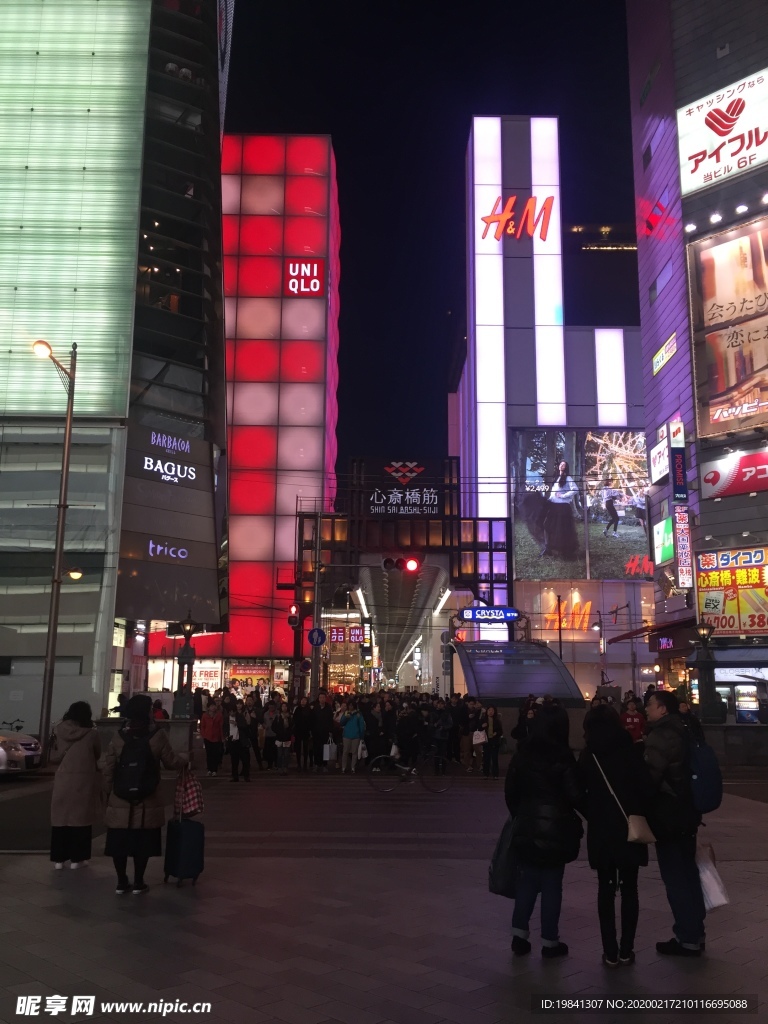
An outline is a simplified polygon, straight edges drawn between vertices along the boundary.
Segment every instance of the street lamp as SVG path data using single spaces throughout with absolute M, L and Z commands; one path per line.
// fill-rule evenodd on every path
M 710 646 L 710 641 L 715 627 L 701 620 L 695 628 L 698 639 L 695 664 L 698 671 L 699 689 L 699 710 L 702 723 L 707 724 L 724 724 L 727 716 L 727 707 L 716 690 L 714 672 L 715 665 Z
M 67 394 L 67 401 L 62 460 L 62 466 L 56 528 L 48 627 L 42 689 L 39 731 L 39 740 L 43 750 L 42 759 L 43 764 L 47 762 L 51 722 L 51 712 L 63 562 L 67 501 L 77 357 L 77 344 L 72 344 L 69 368 L 65 367 L 54 355 L 49 343 L 39 338 L 32 346 L 34 354 L 41 359 L 48 359 L 53 363 Z
M 193 667 L 195 659 L 195 650 L 191 645 L 191 639 L 198 627 L 198 623 L 192 618 L 190 609 L 186 618 L 179 623 L 184 639 L 184 643 L 177 656 L 178 666 L 178 676 L 176 696 L 174 700 L 173 713 L 173 718 L 191 718 L 193 713 L 192 690 L 192 683 Z M 184 678 L 186 667 L 186 687 Z

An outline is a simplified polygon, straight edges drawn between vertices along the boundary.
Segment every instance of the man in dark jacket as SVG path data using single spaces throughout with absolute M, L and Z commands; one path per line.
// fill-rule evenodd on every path
M 311 731 L 313 746 L 315 771 L 329 771 L 324 761 L 323 752 L 323 747 L 328 742 L 334 731 L 334 723 L 333 708 L 324 693 L 319 693 L 312 710 L 311 723 Z
M 657 952 L 667 955 L 698 957 L 702 952 L 705 930 L 705 909 L 696 859 L 696 833 L 702 817 L 694 805 L 690 779 L 689 739 L 686 727 L 679 714 L 679 703 L 675 695 L 666 691 L 658 691 L 651 695 L 647 705 L 648 725 L 644 757 L 656 789 L 648 814 L 649 824 L 657 840 L 656 849 L 659 868 L 673 915 L 675 938 L 656 944 Z

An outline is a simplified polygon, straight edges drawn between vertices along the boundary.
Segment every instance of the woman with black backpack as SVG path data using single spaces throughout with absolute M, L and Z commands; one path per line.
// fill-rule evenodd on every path
M 158 727 L 152 719 L 152 698 L 138 693 L 129 699 L 123 712 L 127 722 L 112 739 L 106 754 L 103 775 L 105 791 L 108 795 L 105 819 L 107 827 L 105 855 L 112 857 L 117 874 L 116 894 L 121 895 L 130 891 L 136 896 L 148 891 L 144 876 L 149 857 L 161 856 L 161 832 L 165 821 L 164 800 L 159 791 L 161 765 L 169 770 L 186 768 L 187 761 L 172 750 L 167 728 Z M 129 857 L 133 859 L 134 871 L 133 884 L 128 880 L 127 865 Z

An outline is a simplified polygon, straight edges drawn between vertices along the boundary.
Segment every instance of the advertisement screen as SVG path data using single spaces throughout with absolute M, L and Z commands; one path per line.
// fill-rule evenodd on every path
M 706 437 L 741 429 L 753 429 L 768 423 L 768 263 L 766 257 L 768 242 L 768 220 L 761 220 L 689 245 L 689 272 L 699 435 Z
M 672 518 L 671 515 L 660 522 L 653 525 L 654 561 L 654 565 L 662 565 L 674 559 L 674 538 Z
M 715 627 L 715 636 L 753 636 L 764 635 L 768 629 L 768 548 L 758 547 L 700 553 L 696 555 L 696 580 L 700 618 Z
M 513 482 L 515 577 L 519 579 L 619 579 L 653 573 L 647 557 L 645 498 L 649 482 L 645 438 L 641 431 L 514 430 L 510 434 L 511 477 Z

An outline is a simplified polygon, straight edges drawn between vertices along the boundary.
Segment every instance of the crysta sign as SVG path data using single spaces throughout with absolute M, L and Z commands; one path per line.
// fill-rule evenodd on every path
M 466 621 L 490 623 L 503 623 L 516 621 L 519 617 L 520 613 L 517 609 L 504 607 L 469 607 L 461 610 L 460 617 L 462 621 Z

